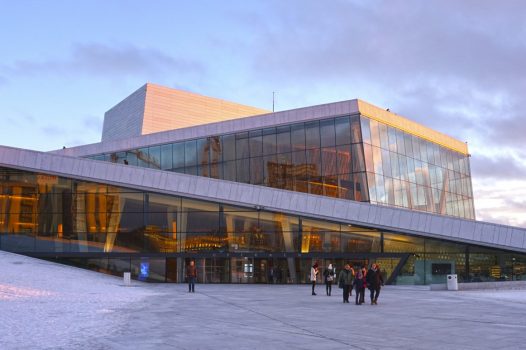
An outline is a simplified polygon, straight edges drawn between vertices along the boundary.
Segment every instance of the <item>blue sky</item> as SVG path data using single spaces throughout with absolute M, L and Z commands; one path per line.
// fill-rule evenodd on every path
M 269 109 L 272 105 L 272 91 L 276 91 L 276 109 L 280 110 L 354 98 L 361 98 L 467 142 L 469 146 L 478 219 L 526 227 L 526 152 L 524 147 L 526 86 L 526 3 L 519 1 L 468 0 L 457 2 L 407 0 L 331 1 L 94 1 L 0 1 L 0 144 L 40 150 L 48 150 L 100 141 L 103 113 L 147 81 Z

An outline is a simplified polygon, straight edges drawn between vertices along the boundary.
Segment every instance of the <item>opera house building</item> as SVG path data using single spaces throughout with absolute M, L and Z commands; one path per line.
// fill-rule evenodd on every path
M 311 264 L 316 261 L 323 267 L 333 262 L 339 270 L 346 262 L 356 266 L 379 263 L 388 284 L 428 284 L 444 282 L 447 274 L 457 274 L 460 282 L 517 280 L 526 278 L 526 229 L 476 221 L 467 144 L 398 115 L 360 100 L 351 100 L 277 112 L 273 112 L 151 84 L 146 84 L 105 113 L 101 143 L 44 152 L 0 146 L 0 249 L 117 275 L 130 270 L 134 279 L 156 282 L 183 282 L 185 265 L 192 259 L 196 262 L 199 283 L 306 283 Z

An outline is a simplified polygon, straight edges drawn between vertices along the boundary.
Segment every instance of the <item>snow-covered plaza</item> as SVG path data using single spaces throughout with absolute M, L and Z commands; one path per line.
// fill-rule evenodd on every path
M 0 277 L 0 349 L 474 349 L 517 349 L 526 347 L 526 290 L 492 291 L 429 291 L 428 287 L 388 286 L 383 289 L 377 306 L 342 304 L 341 290 L 334 288 L 332 297 L 325 296 L 324 285 L 317 286 L 317 296 L 310 296 L 310 285 L 196 285 L 196 294 L 188 294 L 186 284 L 150 284 L 133 281 L 131 288 L 123 285 L 123 279 L 0 251 L 0 261 L 3 267 Z

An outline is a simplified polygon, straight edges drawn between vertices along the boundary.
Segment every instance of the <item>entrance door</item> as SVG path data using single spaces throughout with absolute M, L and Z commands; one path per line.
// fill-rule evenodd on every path
M 166 282 L 177 282 L 177 258 L 166 258 Z
M 255 283 L 254 276 L 254 258 L 243 257 L 241 258 L 232 258 L 231 281 L 233 283 Z

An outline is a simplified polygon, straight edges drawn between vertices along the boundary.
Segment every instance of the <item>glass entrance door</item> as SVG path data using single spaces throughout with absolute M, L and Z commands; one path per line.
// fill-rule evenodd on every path
M 254 274 L 254 259 L 247 257 L 240 258 L 232 258 L 231 281 L 233 283 L 255 283 Z

